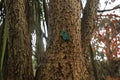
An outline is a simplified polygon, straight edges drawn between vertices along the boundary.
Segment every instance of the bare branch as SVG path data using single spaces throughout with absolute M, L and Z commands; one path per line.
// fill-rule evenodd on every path
M 115 9 L 119 9 L 120 8 L 120 4 L 118 4 L 118 5 L 114 7 L 111 9 L 101 10 L 96 11 L 98 12 L 103 12 L 115 10 Z

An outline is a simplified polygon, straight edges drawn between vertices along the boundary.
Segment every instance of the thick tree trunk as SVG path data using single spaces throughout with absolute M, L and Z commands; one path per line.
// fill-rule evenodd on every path
M 8 68 L 6 78 L 5 80 L 33 80 L 33 76 L 32 63 L 32 55 L 30 45 L 30 38 L 28 26 L 26 17 L 26 13 L 27 9 L 26 7 L 27 1 L 25 0 L 5 0 L 6 15 L 7 27 L 9 28 L 8 43 L 8 63 L 7 70 Z
M 51 35 L 52 37 L 49 43 L 46 54 L 46 62 L 45 62 L 39 66 L 39 67 L 36 74 L 36 80 L 89 80 L 89 76 L 83 59 L 81 51 L 81 46 L 80 25 L 80 7 L 79 0 L 50 0 L 50 16 L 49 20 L 50 26 L 52 30 Z M 68 33 L 70 39 L 66 40 L 62 38 L 66 36 L 61 34 L 63 33 Z
M 92 37 L 92 35 L 95 29 L 95 22 L 96 18 L 95 20 L 97 12 L 97 7 L 99 0 L 87 0 L 87 2 L 83 12 L 83 15 L 81 23 L 81 32 L 82 36 L 81 34 L 82 44 L 82 52 L 85 58 L 85 62 L 87 67 L 87 71 L 88 70 L 90 74 L 94 74 L 91 72 L 94 71 L 90 69 L 90 65 L 91 67 L 92 65 L 90 61 L 90 58 L 93 58 L 91 57 L 90 56 L 90 51 L 91 53 L 90 49 L 91 50 L 89 46 L 90 46 L 90 42 Z

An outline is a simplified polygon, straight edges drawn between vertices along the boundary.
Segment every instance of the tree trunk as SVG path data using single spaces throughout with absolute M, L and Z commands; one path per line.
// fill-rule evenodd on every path
M 84 62 L 81 51 L 81 46 L 80 25 L 80 5 L 79 0 L 50 0 L 50 14 L 49 23 L 52 30 L 51 35 L 52 37 L 47 48 L 46 55 L 46 62 L 45 62 L 39 66 L 39 67 L 36 74 L 36 80 L 88 80 L 90 79 Z
M 5 0 L 6 16 L 6 21 L 7 21 L 6 23 L 9 30 L 8 41 L 8 58 L 6 79 L 4 80 L 33 80 L 33 76 L 32 63 L 32 54 L 30 46 L 30 38 L 28 26 L 26 17 L 27 7 L 26 9 L 27 0 Z
M 87 67 L 87 71 L 88 70 L 90 74 L 94 74 L 90 72 L 94 71 L 90 69 L 91 64 L 92 65 L 90 61 L 90 57 L 91 59 L 90 54 L 91 50 L 90 52 L 90 46 L 89 48 L 90 44 L 90 43 L 92 36 L 93 32 L 95 29 L 95 23 L 97 12 L 97 7 L 99 0 L 87 0 L 87 2 L 83 12 L 83 15 L 81 23 L 81 32 L 82 36 L 81 34 L 82 44 L 82 51 L 84 58 L 85 56 L 85 62 Z

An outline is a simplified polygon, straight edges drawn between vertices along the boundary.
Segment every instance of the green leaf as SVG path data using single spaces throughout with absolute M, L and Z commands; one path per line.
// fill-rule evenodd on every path
M 60 33 L 62 34 L 62 38 L 66 41 L 70 40 L 69 39 L 69 35 L 67 31 L 64 30 Z

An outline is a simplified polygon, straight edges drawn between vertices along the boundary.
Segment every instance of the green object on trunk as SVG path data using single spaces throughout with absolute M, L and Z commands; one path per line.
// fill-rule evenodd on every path
M 69 39 L 69 35 L 67 31 L 64 30 L 60 33 L 62 34 L 62 38 L 66 41 L 70 40 Z

